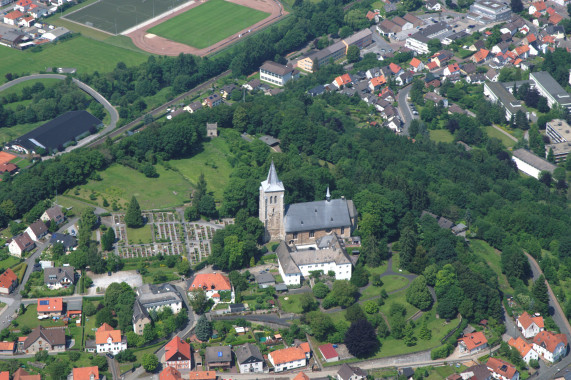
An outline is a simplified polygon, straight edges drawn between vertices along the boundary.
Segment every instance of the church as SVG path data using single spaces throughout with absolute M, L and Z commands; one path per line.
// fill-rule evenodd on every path
M 266 180 L 261 182 L 259 190 L 259 218 L 265 226 L 266 236 L 266 241 L 278 241 L 285 240 L 288 245 L 296 245 L 315 244 L 316 240 L 328 235 L 335 234 L 341 238 L 349 238 L 357 225 L 357 211 L 352 200 L 347 200 L 343 197 L 332 200 L 328 188 L 325 200 L 284 205 L 285 187 L 279 179 L 273 161 Z

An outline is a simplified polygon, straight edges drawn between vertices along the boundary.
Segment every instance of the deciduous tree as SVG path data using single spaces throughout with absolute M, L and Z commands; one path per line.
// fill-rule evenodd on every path
M 358 358 L 364 358 L 373 355 L 380 348 L 380 343 L 375 333 L 373 326 L 366 320 L 359 320 L 352 323 L 345 336 L 345 343 L 350 353 Z

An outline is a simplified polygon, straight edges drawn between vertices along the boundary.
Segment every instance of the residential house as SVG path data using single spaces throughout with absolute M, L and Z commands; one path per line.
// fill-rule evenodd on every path
M 454 53 L 450 51 L 444 50 L 443 50 L 436 53 L 431 57 L 430 56 L 431 61 L 436 63 L 438 67 L 442 67 L 448 63 L 454 55 Z
M 540 332 L 544 330 L 544 324 L 543 317 L 539 316 L 530 316 L 527 312 L 523 312 L 517 319 L 517 325 L 526 339 L 532 338 Z
M 73 248 L 77 246 L 77 240 L 75 237 L 68 234 L 57 233 L 53 233 L 50 238 L 50 243 L 51 245 L 58 244 L 62 244 L 65 252 L 69 251 Z
M 410 62 L 411 70 L 415 72 L 419 72 L 423 70 L 424 68 L 424 63 L 417 58 L 415 56 Z
M 377 31 L 382 35 L 390 37 L 393 37 L 398 33 L 402 31 L 401 26 L 398 25 L 392 21 L 388 19 L 384 19 L 383 21 L 376 26 Z
M 63 312 L 63 299 L 60 297 L 55 297 L 53 298 L 39 298 L 37 301 L 37 309 L 38 319 L 43 319 L 47 318 L 54 317 L 58 318 L 62 316 Z
M 442 102 L 443 105 L 446 109 L 448 106 L 448 99 L 439 95 L 434 92 L 429 92 L 424 95 L 424 99 L 430 101 L 434 102 L 435 104 L 439 104 L 439 102 Z
M 212 299 L 216 302 L 220 302 L 220 291 L 231 291 L 231 303 L 233 303 L 235 297 L 233 288 L 228 277 L 220 273 L 210 273 L 208 274 L 197 274 L 194 278 L 189 288 L 189 295 L 192 296 L 192 292 L 201 289 L 205 291 L 207 298 Z
M 234 352 L 236 357 L 236 361 L 239 367 L 240 373 L 260 373 L 264 372 L 264 358 L 259 349 L 255 344 L 247 343 L 242 345 L 234 347 Z
M 343 75 L 336 77 L 333 83 L 338 89 L 342 87 L 342 86 L 346 86 L 353 83 L 353 79 L 351 75 L 347 73 L 343 74 Z
M 552 363 L 556 362 L 566 355 L 568 342 L 566 334 L 557 334 L 547 331 L 540 331 L 533 339 L 533 347 L 543 359 Z
M 30 237 L 33 241 L 37 242 L 49 232 L 47 227 L 45 223 L 41 220 L 36 220 L 38 221 L 33 222 L 25 231 Z
M 539 1 L 531 4 L 528 9 L 528 13 L 531 15 L 536 14 L 534 13 L 539 12 L 541 14 L 545 14 L 546 12 L 547 7 L 544 1 Z
M 449 26 L 445 23 L 437 23 L 428 26 L 422 30 L 410 36 L 406 39 L 405 46 L 406 47 L 420 54 L 425 54 L 429 53 L 428 42 L 432 39 L 439 38 L 443 38 L 445 34 L 449 31 Z
M 42 38 L 53 42 L 70 33 L 71 33 L 67 28 L 63 27 L 57 27 L 57 28 L 50 30 L 42 35 Z M 38 14 L 34 16 L 37 18 L 42 17 Z M 38 8 L 37 12 L 41 12 L 38 10 L 41 8 Z M 31 14 L 34 15 L 33 11 Z
M 317 85 L 317 86 L 309 90 L 308 89 L 308 94 L 312 96 L 313 97 L 321 95 L 324 93 L 325 93 L 325 86 L 321 85 Z
M 12 25 L 17 25 L 19 21 L 24 15 L 25 14 L 20 11 L 16 10 L 13 11 L 8 13 L 4 15 L 3 20 L 5 24 Z
M 32 27 L 35 22 L 35 18 L 32 16 L 26 16 L 19 20 L 18 26 L 22 26 L 28 28 Z
M 18 0 L 14 6 L 14 10 L 17 10 L 23 13 L 26 13 L 31 6 L 33 4 L 31 0 Z
M 178 370 L 183 369 L 192 369 L 192 363 L 191 348 L 189 343 L 183 341 L 180 337 L 176 336 L 165 345 L 164 364 L 165 366 L 174 368 Z
M 397 16 L 393 18 L 392 21 L 394 23 L 400 27 L 401 31 L 404 31 L 409 30 L 414 28 L 412 23 L 409 22 L 403 18 Z
M 485 41 L 483 40 L 477 40 L 470 46 L 469 46 L 468 50 L 473 51 L 478 51 L 485 48 Z
M 243 87 L 248 90 L 251 91 L 255 90 L 256 88 L 257 90 L 260 85 L 260 80 L 256 78 L 248 82 L 241 87 Z
M 472 366 L 468 368 L 460 374 L 460 379 L 473 380 L 492 380 L 492 375 L 485 364 L 480 364 L 478 365 Z
M 460 68 L 461 73 L 464 75 L 471 75 L 476 73 L 477 71 L 477 67 L 474 63 L 470 62 L 463 64 Z
M 13 375 L 13 380 L 41 380 L 41 375 L 39 374 L 31 375 L 26 371 L 22 368 L 19 368 Z
M 292 380 L 310 380 L 310 378 L 302 371 L 298 373 Z
M 398 76 L 404 72 L 400 66 L 394 63 L 390 63 L 388 67 L 389 68 L 392 75 L 397 76 Z
M 538 360 L 539 356 L 537 352 L 534 350 L 532 345 L 528 344 L 525 340 L 520 337 L 516 339 L 512 338 L 508 341 L 508 344 L 516 349 L 520 354 L 523 360 L 529 365 L 530 360 Z
M 486 62 L 490 57 L 490 51 L 485 49 L 480 49 L 477 53 L 473 55 L 471 59 L 474 63 L 479 64 Z
M 530 46 L 528 45 L 523 45 L 515 48 L 512 52 L 517 56 L 522 59 L 525 59 L 529 57 L 530 51 Z
M 152 310 L 159 312 L 166 307 L 170 308 L 175 315 L 182 309 L 183 301 L 176 287 L 168 283 L 156 285 L 152 284 L 145 284 L 137 288 L 137 299 L 141 305 L 143 307 L 149 312 Z
M 433 87 L 435 88 L 439 87 L 441 84 L 439 78 L 429 73 L 424 79 L 426 89 L 427 88 Z
M 212 346 L 205 349 L 205 360 L 208 371 L 214 368 L 230 368 L 232 360 L 232 351 L 230 346 Z
M 338 371 L 336 376 L 337 380 L 365 380 L 367 377 L 367 373 L 361 369 L 361 368 L 344 363 Z
M 549 24 L 556 25 L 560 23 L 563 19 L 563 18 L 564 17 L 557 13 L 554 13 L 549 17 L 548 22 Z
M 458 64 L 456 63 L 452 64 L 450 64 L 446 66 L 443 72 L 443 75 L 446 77 L 456 73 L 458 73 L 460 72 L 460 68 Z
M 63 267 L 56 267 L 48 268 L 44 269 L 44 282 L 46 286 L 50 289 L 55 290 L 53 289 L 67 288 L 75 284 L 75 268 L 70 266 L 65 266 Z
M 556 166 L 553 164 L 538 156 L 533 153 L 522 148 L 512 151 L 512 159 L 515 163 L 518 169 L 526 174 L 538 179 L 541 172 L 546 171 L 551 173 L 555 170 Z
M 34 329 L 30 334 L 19 342 L 18 350 L 23 353 L 28 354 L 34 354 L 40 351 L 57 352 L 64 352 L 66 348 L 66 343 L 65 332 L 63 327 L 46 328 L 40 325 Z
M 260 76 L 260 81 L 267 82 L 279 86 L 284 86 L 288 82 L 299 77 L 300 72 L 289 65 L 284 65 L 271 61 L 267 61 L 259 68 Z
M 294 347 L 290 347 L 271 352 L 268 354 L 268 358 L 271 363 L 274 367 L 274 372 L 281 372 L 285 370 L 288 370 L 302 367 L 307 365 L 307 359 L 306 354 L 302 348 Z
M 95 335 L 96 353 L 110 353 L 116 356 L 118 353 L 127 349 L 127 342 L 126 337 L 121 335 L 121 330 L 116 330 L 107 323 L 104 323 L 96 330 Z
M 380 98 L 389 102 L 395 102 L 396 100 L 394 93 L 390 88 L 386 87 L 382 89 L 380 94 L 379 95 Z
M 369 69 L 365 72 L 365 74 L 367 79 L 371 79 L 375 77 L 377 77 L 383 75 L 381 68 L 377 67 Z
M 18 285 L 18 276 L 14 273 L 12 269 L 8 268 L 0 275 L 0 294 L 10 294 Z
M 514 365 L 503 360 L 491 357 L 486 363 L 487 368 L 491 372 L 493 379 L 506 380 L 519 380 L 519 373 Z
M 78 298 L 80 299 L 70 300 L 66 302 L 66 314 L 68 318 L 81 318 L 82 310 L 82 298 Z
M 495 70 L 493 69 L 489 69 L 486 73 L 485 75 L 488 81 L 489 80 L 491 82 L 497 82 L 499 77 L 499 73 Z
M 404 86 L 410 83 L 411 83 L 414 78 L 414 77 L 413 73 L 409 71 L 405 71 L 398 76 L 395 81 L 400 86 Z
M 192 371 L 190 372 L 189 373 L 189 379 L 194 380 L 216 380 L 217 376 L 215 371 Z
M 16 347 L 15 342 L 3 341 L 1 342 L 0 343 L 0 355 L 14 355 Z M 2 380 L 1 377 L 2 376 L 0 373 L 0 380 Z
M 453 104 L 449 106 L 448 110 L 448 114 L 452 115 L 452 114 L 456 113 L 463 114 L 467 114 L 467 111 L 463 109 L 459 106 L 457 104 Z M 454 233 L 454 228 L 456 228 L 456 225 L 453 229 L 452 227 L 452 229 Z
M 499 42 L 499 43 L 492 47 L 491 51 L 492 55 L 496 55 L 499 53 L 505 53 L 509 50 L 510 44 L 507 42 Z
M 221 94 L 224 99 L 227 99 L 230 95 L 237 87 L 237 86 L 233 84 L 229 84 L 224 86 L 223 86 L 221 90 L 220 91 Z
M 96 365 L 91 367 L 85 367 L 73 368 L 72 372 L 71 377 L 68 377 L 68 380 L 99 380 L 100 378 L 99 369 Z
M 370 79 L 369 83 L 369 87 L 371 91 L 376 92 L 374 91 L 379 91 L 383 88 L 382 87 L 386 85 L 386 79 L 384 75 L 374 77 Z
M 413 28 L 417 28 L 424 25 L 424 23 L 422 20 L 411 13 L 408 13 L 403 16 L 403 19 L 412 24 Z
M 274 276 L 268 271 L 262 271 L 256 274 L 255 275 L 255 280 L 259 287 L 262 288 L 266 288 L 270 286 L 275 286 L 276 282 Z
M 222 104 L 223 101 L 221 97 L 217 94 L 213 94 L 209 96 L 208 96 L 202 103 L 203 106 L 207 106 L 211 108 L 215 107 L 221 104 Z
M 441 11 L 442 9 L 442 5 L 437 1 L 439 0 L 427 0 L 425 4 L 426 9 L 430 11 Z
M 26 232 L 13 238 L 8 245 L 8 249 L 12 256 L 21 257 L 23 253 L 32 250 L 37 245 L 34 242 Z
M 48 14 L 49 12 L 48 8 L 41 6 L 36 5 L 38 4 L 34 4 L 30 7 L 29 14 L 34 18 L 38 19 Z M 66 35 L 70 33 L 70 31 L 65 28 L 56 28 L 54 33 L 46 33 L 48 38 L 51 34 L 52 35 L 56 38 L 50 39 L 52 41 L 64 35 Z
M 139 301 L 136 299 L 133 308 L 133 317 L 132 319 L 134 332 L 139 335 L 143 335 L 144 329 L 146 325 L 151 323 L 151 318 L 145 307 L 143 307 Z
M 183 110 L 184 110 L 192 114 L 193 113 L 201 109 L 202 108 L 202 104 L 201 103 L 197 101 L 198 102 L 194 102 L 184 107 Z
M 14 164 L 10 163 L 2 163 L 4 164 L 0 164 L 0 174 L 6 173 L 7 172 L 10 174 L 15 174 L 18 170 L 18 166 Z
M 488 347 L 487 340 L 482 332 L 475 332 L 470 334 L 466 335 L 458 340 L 458 346 L 460 350 L 461 355 L 470 355 L 480 351 Z
M 466 82 L 472 84 L 480 84 L 485 83 L 485 82 L 487 79 L 485 75 L 483 74 L 474 74 L 466 77 Z
M 331 343 L 330 343 L 319 346 L 319 350 L 324 359 L 327 363 L 339 361 L 339 355 Z
M 166 367 L 160 372 L 159 376 L 159 380 L 182 380 L 182 376 L 180 372 L 174 368 L 172 367 Z

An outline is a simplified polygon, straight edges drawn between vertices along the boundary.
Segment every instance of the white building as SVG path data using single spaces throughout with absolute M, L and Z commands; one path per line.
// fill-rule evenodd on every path
M 37 220 L 28 227 L 25 231 L 33 241 L 37 242 L 49 232 L 47 227 L 43 221 L 39 220 Z
M 126 337 L 122 336 L 120 330 L 114 330 L 111 326 L 104 322 L 97 330 L 95 334 L 96 342 L 96 353 L 110 353 L 116 355 L 120 352 L 127 349 L 127 342 Z
M 428 42 L 432 39 L 439 38 L 437 39 L 442 39 L 446 34 L 449 30 L 449 26 L 445 23 L 436 23 L 438 24 L 433 24 L 407 38 L 405 43 L 405 47 L 415 51 L 420 54 L 429 54 Z
M 281 372 L 285 370 L 289 370 L 302 367 L 307 365 L 307 361 L 308 359 L 303 349 L 296 347 L 290 347 L 271 352 L 268 354 L 268 358 L 273 366 L 274 366 L 275 372 Z
M 556 166 L 552 164 L 540 157 L 524 149 L 520 148 L 512 152 L 512 159 L 516 164 L 519 170 L 539 180 L 540 173 L 543 171 L 547 171 L 551 173 L 555 170 Z
M 542 331 L 536 335 L 533 340 L 533 347 L 544 360 L 554 363 L 566 355 L 568 342 L 565 334 L 557 334 L 547 331 Z
M 552 107 L 556 103 L 565 108 L 571 109 L 571 95 L 567 93 L 559 83 L 555 81 L 553 77 L 548 72 L 542 71 L 538 72 L 530 73 L 530 79 L 533 83 L 540 94 L 542 96 L 546 97 L 548 102 L 549 107 Z
M 257 346 L 249 343 L 238 346 L 234 348 L 234 352 L 236 357 L 239 368 L 240 373 L 260 373 L 264 372 L 264 359 L 262 354 Z
M 272 61 L 266 61 L 260 68 L 260 80 L 279 86 L 283 86 L 289 81 L 295 79 L 299 77 L 299 71 L 290 66 L 286 66 Z
M 221 301 L 220 291 L 230 291 L 231 303 L 234 303 L 235 295 L 233 288 L 228 277 L 219 273 L 210 273 L 208 274 L 197 274 L 194 278 L 189 288 L 189 296 L 192 297 L 192 292 L 201 289 L 205 291 L 207 298 L 212 299 L 217 303 Z
M 287 245 L 285 241 L 282 241 L 276 250 L 278 260 L 279 272 L 286 285 L 300 285 L 302 277 L 308 278 L 312 271 L 322 271 L 325 275 L 330 271 L 334 271 L 336 280 L 351 280 L 352 264 L 340 239 L 336 234 L 324 236 L 316 240 L 315 244 L 292 246 Z
M 156 285 L 145 284 L 137 289 L 138 299 L 142 307 L 143 307 L 149 312 L 152 310 L 159 312 L 166 307 L 170 307 L 174 314 L 176 314 L 182 309 L 182 299 L 176 287 L 168 283 Z
M 564 120 L 558 118 L 546 123 L 546 134 L 549 136 L 551 144 L 546 146 L 546 152 L 552 149 L 554 153 L 555 160 L 558 162 L 566 160 L 571 149 L 571 126 Z
M 504 4 L 496 1 L 490 0 L 483 0 L 476 2 L 470 6 L 470 11 L 467 17 L 470 19 L 472 19 L 486 23 L 493 22 L 506 21 L 510 19 L 512 13 L 511 8 Z
M 523 335 L 526 339 L 532 338 L 540 332 L 544 330 L 544 322 L 542 316 L 530 316 L 527 312 L 523 312 L 518 318 L 516 322 L 518 327 L 521 331 Z
M 520 337 L 516 339 L 511 338 L 508 342 L 508 344 L 516 349 L 520 354 L 523 360 L 528 364 L 532 360 L 538 360 L 539 356 L 537 352 L 533 348 L 533 347 Z
M 34 248 L 35 244 L 34 242 L 26 232 L 13 238 L 9 243 L 9 251 L 11 255 L 18 257 L 22 257 L 22 254 Z

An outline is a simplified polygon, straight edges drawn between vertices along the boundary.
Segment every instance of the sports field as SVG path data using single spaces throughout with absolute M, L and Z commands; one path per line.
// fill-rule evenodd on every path
M 112 34 L 118 34 L 126 30 L 176 7 L 188 2 L 188 0 L 101 0 L 63 17 L 90 27 L 99 29 Z
M 209 0 L 202 4 L 168 20 L 148 30 L 148 33 L 156 35 L 200 49 L 210 46 L 268 17 L 271 14 L 223 0 Z

